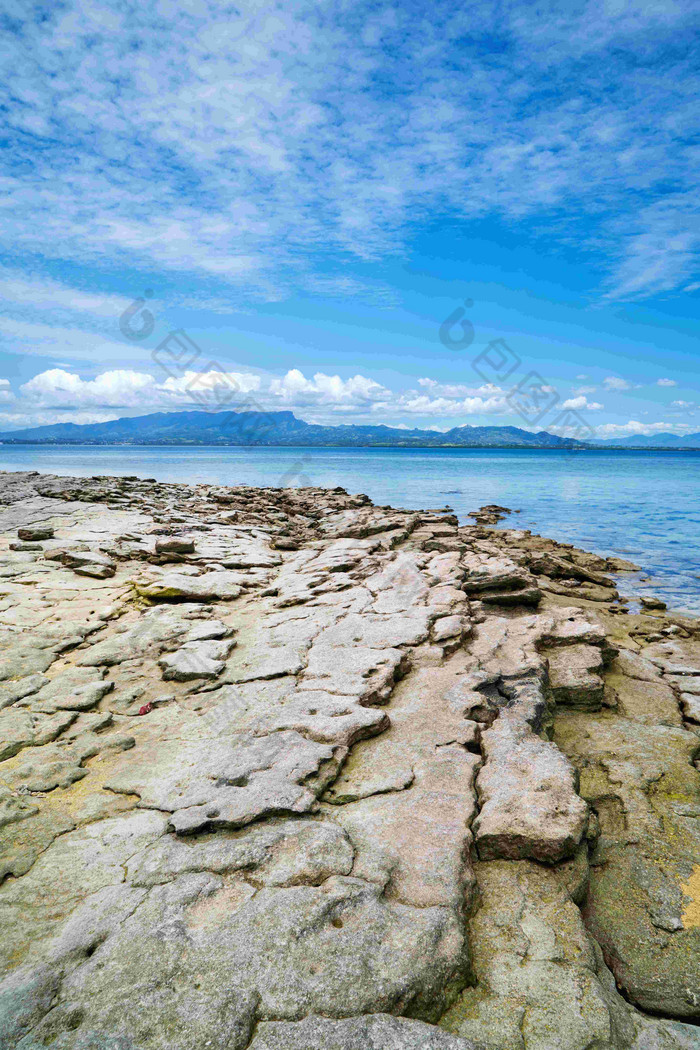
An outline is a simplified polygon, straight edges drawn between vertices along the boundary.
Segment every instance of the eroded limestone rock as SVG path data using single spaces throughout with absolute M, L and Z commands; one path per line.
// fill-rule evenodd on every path
M 462 526 L 451 513 L 393 511 L 339 490 L 226 488 L 125 479 L 76 479 L 0 474 L 5 536 L 0 535 L 0 740 L 0 923 L 0 1042 L 10 1050 L 288 1050 L 686 1050 L 697 1047 L 700 871 L 697 690 L 700 648 L 694 623 L 646 615 L 609 616 L 613 562 L 519 530 L 492 530 L 504 508 L 483 508 L 476 525 Z M 48 521 L 55 532 L 38 559 L 33 551 L 9 551 L 18 529 Z M 96 566 L 92 577 L 65 571 Z

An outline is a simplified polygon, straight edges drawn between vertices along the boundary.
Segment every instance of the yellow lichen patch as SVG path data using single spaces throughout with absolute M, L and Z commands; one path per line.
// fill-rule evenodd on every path
M 685 929 L 700 927 L 700 865 L 696 865 L 693 870 L 686 884 L 682 884 L 681 889 L 684 895 L 689 898 L 689 903 L 686 907 L 681 917 L 681 920 Z

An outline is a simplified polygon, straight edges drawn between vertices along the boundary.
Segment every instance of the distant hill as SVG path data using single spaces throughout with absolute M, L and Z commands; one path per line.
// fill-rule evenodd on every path
M 328 426 L 306 423 L 291 412 L 227 412 L 182 411 L 164 412 L 94 424 L 63 423 L 0 434 L 2 443 L 60 444 L 209 445 L 324 446 L 350 447 L 472 447 L 587 448 L 584 443 L 543 432 L 534 433 L 510 426 L 465 426 L 453 428 L 445 433 L 418 429 L 407 430 L 380 425 L 350 425 Z
M 662 433 L 653 436 L 641 435 L 632 435 L 622 438 L 612 439 L 603 443 L 596 441 L 596 445 L 613 448 L 623 446 L 627 448 L 633 447 L 637 448 L 700 449 L 700 433 L 679 436 L 671 433 Z
M 533 433 L 513 426 L 460 426 L 443 433 L 429 430 L 392 428 L 384 425 L 346 425 L 328 426 L 306 423 L 291 412 L 180 411 L 155 413 L 94 424 L 62 423 L 0 434 L 2 443 L 37 444 L 229 445 L 365 447 L 473 447 L 602 449 L 607 448 L 700 448 L 700 433 L 691 435 L 658 434 L 654 436 L 632 435 L 603 442 L 583 442 L 559 437 L 544 431 Z

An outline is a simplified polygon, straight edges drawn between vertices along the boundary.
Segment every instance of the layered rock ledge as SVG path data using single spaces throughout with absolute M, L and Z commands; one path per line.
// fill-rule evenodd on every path
M 467 526 L 451 514 L 378 507 L 345 491 L 177 485 L 127 478 L 79 479 L 0 473 L 0 967 L 0 1046 L 9 1050 L 610 1050 L 683 1050 L 700 1047 L 700 634 L 697 623 L 654 608 L 627 615 L 612 572 L 630 567 L 521 531 L 492 528 L 505 508 L 483 508 Z

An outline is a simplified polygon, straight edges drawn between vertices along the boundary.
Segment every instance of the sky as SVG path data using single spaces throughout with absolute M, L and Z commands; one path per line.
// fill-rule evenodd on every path
M 273 3 L 190 0 L 40 2 L 0 0 L 3 141 L 0 205 L 0 432 L 56 422 L 89 422 L 192 407 L 290 410 L 310 423 L 378 423 L 443 430 L 462 425 L 513 425 L 585 438 L 700 431 L 700 6 L 688 0 L 569 0 L 565 3 L 324 0 Z

